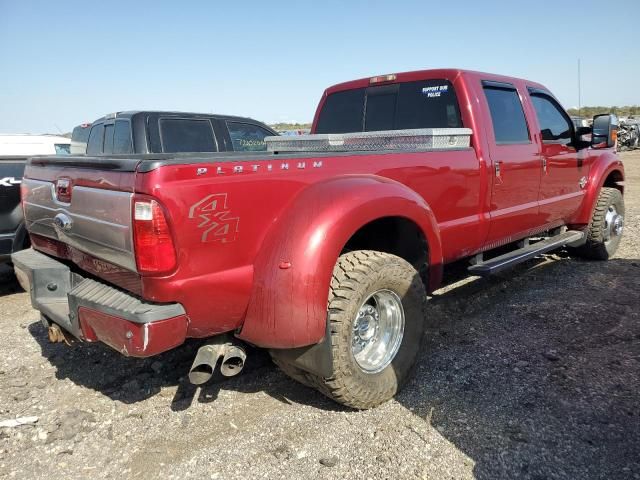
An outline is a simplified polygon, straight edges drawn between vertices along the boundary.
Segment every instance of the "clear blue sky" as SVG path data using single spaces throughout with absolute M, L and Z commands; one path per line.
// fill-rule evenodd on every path
M 378 74 L 437 67 L 460 67 L 525 77 L 546 84 L 568 108 L 577 105 L 577 57 L 582 59 L 582 105 L 640 104 L 640 0 L 520 1 L 467 0 L 447 1 L 253 1 L 63 1 L 0 0 L 0 133 L 70 131 L 73 126 L 114 111 L 137 109 L 168 109 L 247 115 L 267 122 L 311 120 L 322 90 L 333 83 Z

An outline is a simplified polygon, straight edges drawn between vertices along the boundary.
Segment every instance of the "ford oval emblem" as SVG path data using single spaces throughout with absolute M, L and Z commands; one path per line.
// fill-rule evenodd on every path
M 58 229 L 62 230 L 67 231 L 71 229 L 73 223 L 70 217 L 63 213 L 58 213 L 53 220 L 54 226 Z

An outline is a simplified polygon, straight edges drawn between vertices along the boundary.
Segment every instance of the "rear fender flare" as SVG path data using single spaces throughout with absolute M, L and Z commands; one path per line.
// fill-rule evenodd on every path
M 328 293 L 332 272 L 338 257 L 349 239 L 358 229 L 376 219 L 393 216 L 404 217 L 414 222 L 422 231 L 428 244 L 428 252 L 430 285 L 439 284 L 442 274 L 442 252 L 439 232 L 434 214 L 421 196 L 401 183 L 373 175 L 350 175 L 314 184 L 301 191 L 291 203 L 286 211 L 273 225 L 267 235 L 254 264 L 254 281 L 245 319 L 238 337 L 261 347 L 276 348 L 292 348 L 319 343 L 325 336 Z

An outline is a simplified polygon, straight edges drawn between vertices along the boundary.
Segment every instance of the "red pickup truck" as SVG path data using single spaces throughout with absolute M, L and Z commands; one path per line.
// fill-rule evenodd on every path
M 31 295 L 53 342 L 73 337 L 86 342 L 102 341 L 126 355 L 146 357 L 174 348 L 190 337 L 212 337 L 198 352 L 189 376 L 195 384 L 207 382 L 217 365 L 226 376 L 240 372 L 245 360 L 244 343 L 269 349 L 276 363 L 292 377 L 353 408 L 368 408 L 392 398 L 411 373 L 429 317 L 427 294 L 440 286 L 444 265 L 468 257 L 472 275 L 487 275 L 563 245 L 582 257 L 605 260 L 615 253 L 624 227 L 623 166 L 615 151 L 615 116 L 596 116 L 592 128 L 577 128 L 555 98 L 544 86 L 527 80 L 462 70 L 442 69 L 383 75 L 340 84 L 325 90 L 315 116 L 311 135 L 267 138 L 269 152 L 121 155 L 94 157 L 35 157 L 29 161 L 21 188 L 26 221 L 33 248 L 13 255 L 17 276 Z

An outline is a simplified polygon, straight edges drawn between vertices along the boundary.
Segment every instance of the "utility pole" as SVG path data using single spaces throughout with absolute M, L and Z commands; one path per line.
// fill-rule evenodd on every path
M 578 116 L 581 117 L 581 61 L 579 57 L 578 60 Z

